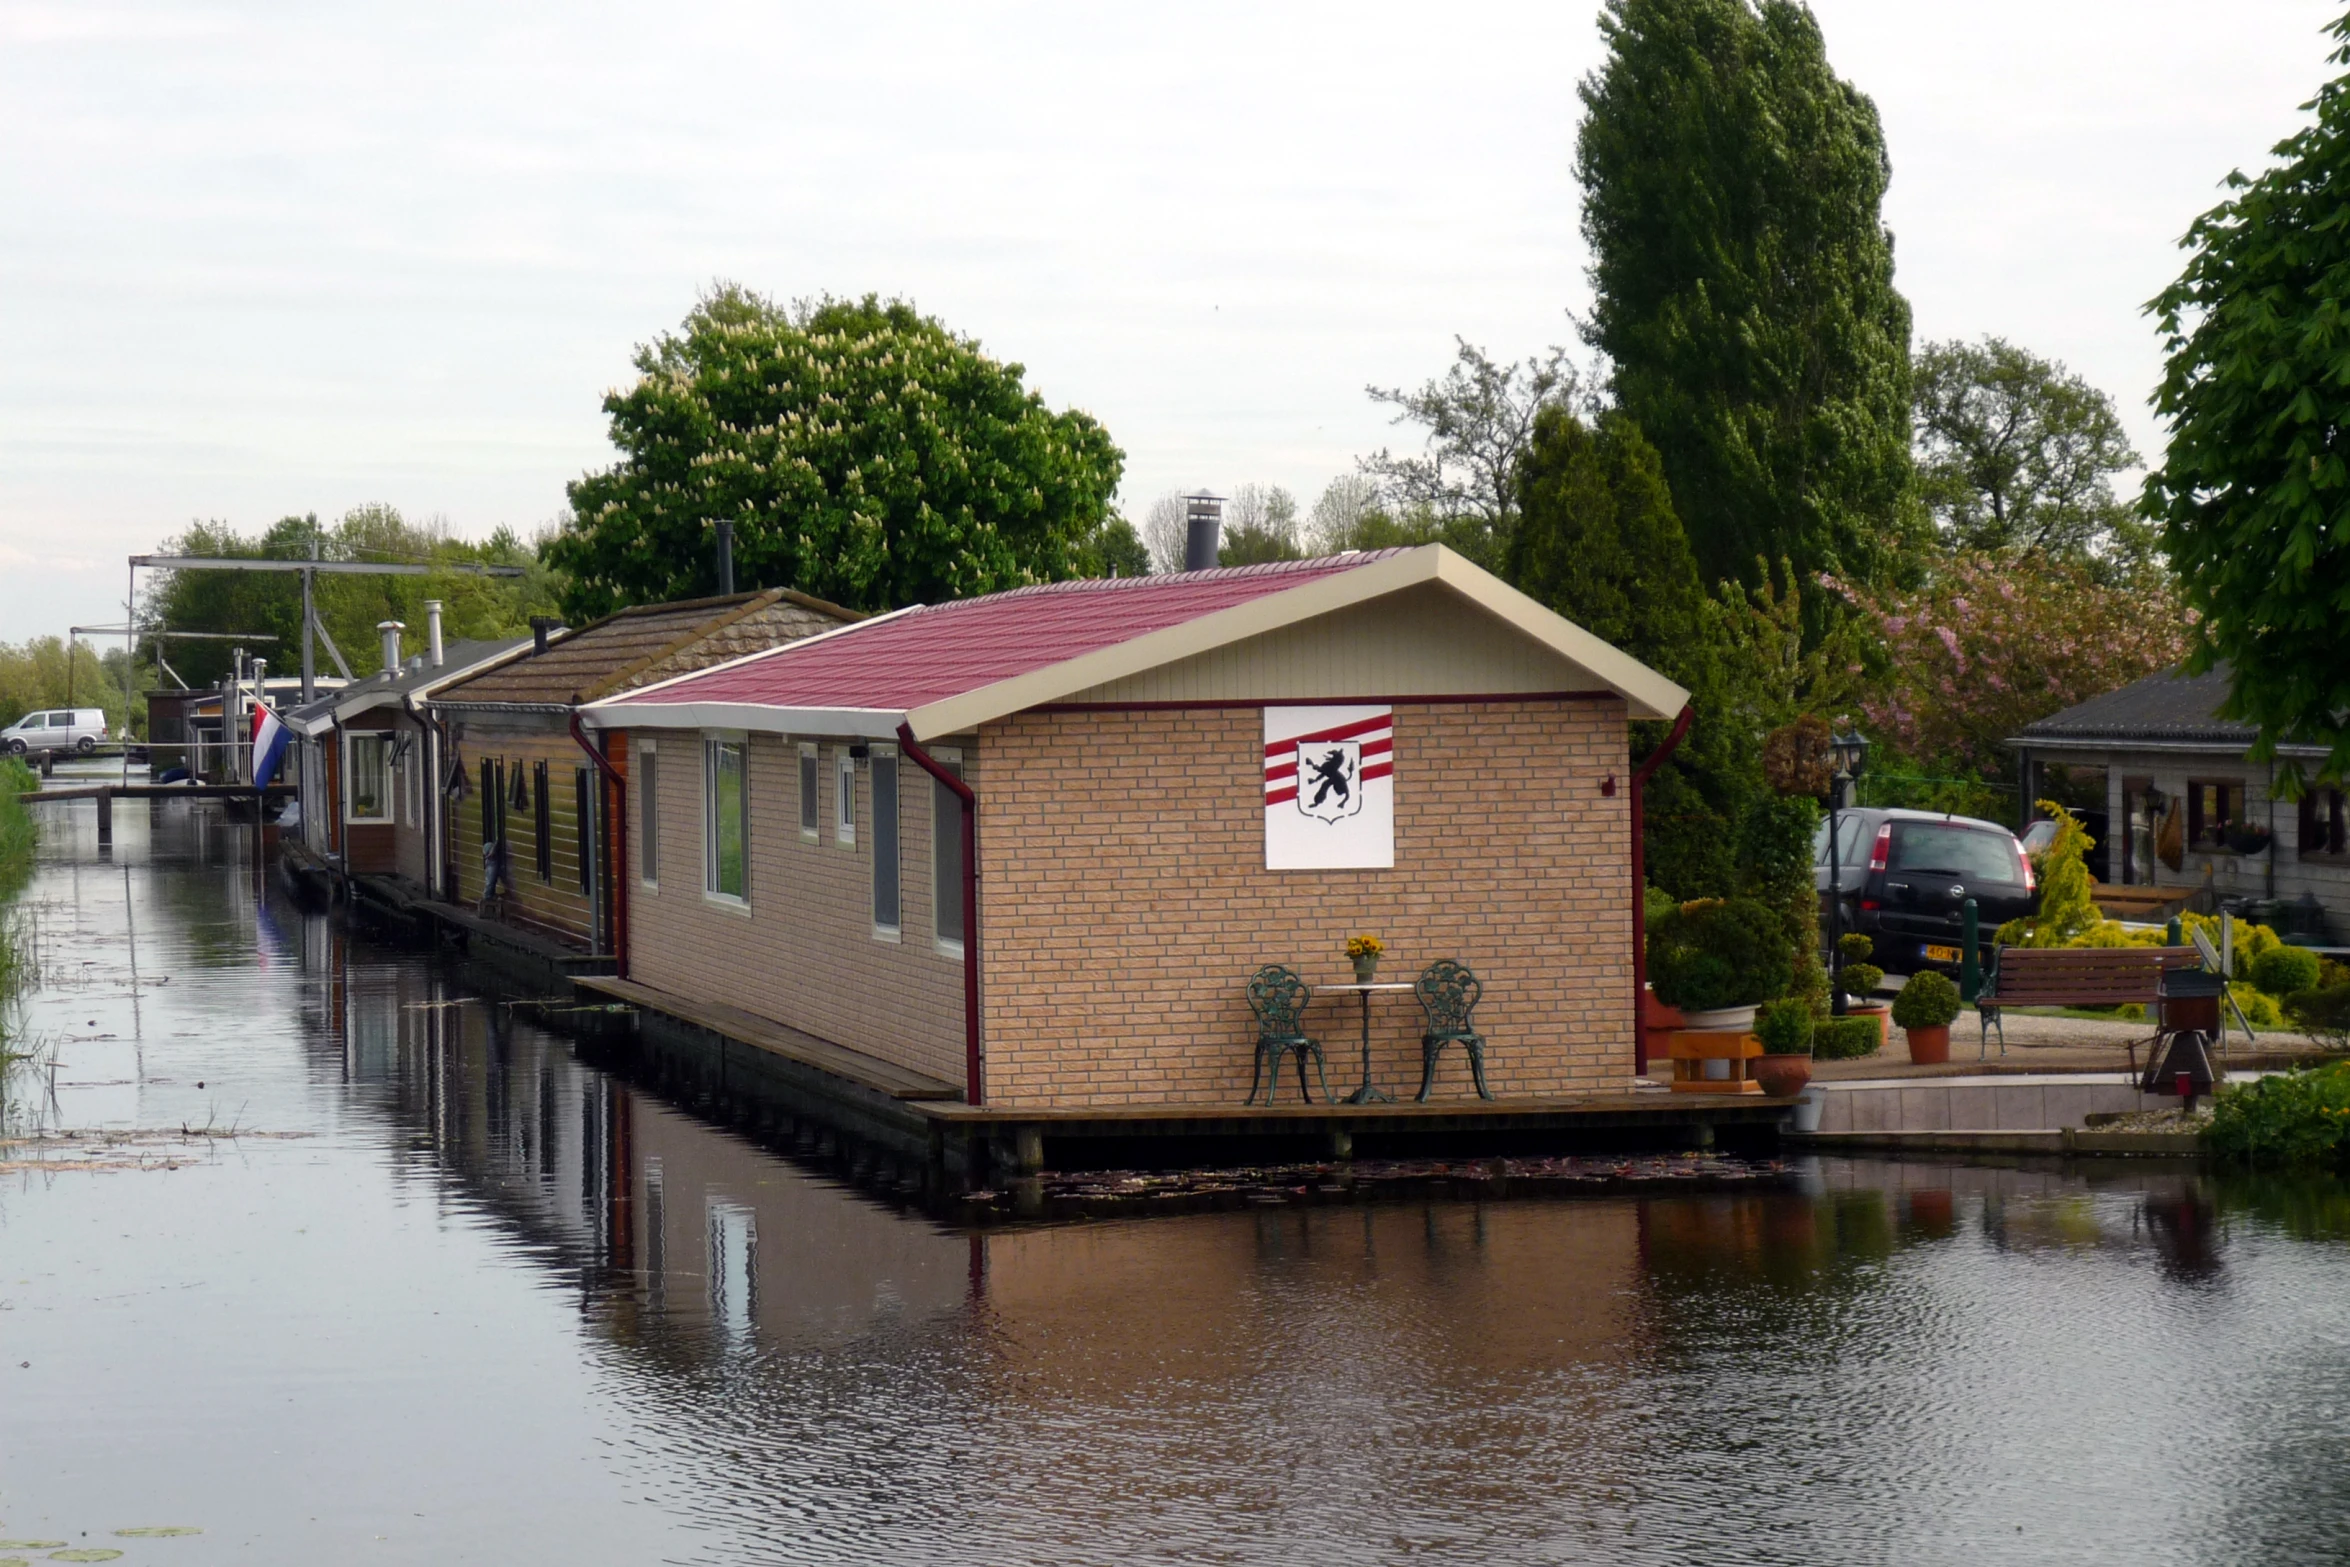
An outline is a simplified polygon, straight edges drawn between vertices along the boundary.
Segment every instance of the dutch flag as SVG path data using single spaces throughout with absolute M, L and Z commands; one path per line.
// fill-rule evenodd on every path
M 290 733 L 273 710 L 264 702 L 256 700 L 253 715 L 252 740 L 252 784 L 257 789 L 266 788 L 274 777 L 290 739 Z

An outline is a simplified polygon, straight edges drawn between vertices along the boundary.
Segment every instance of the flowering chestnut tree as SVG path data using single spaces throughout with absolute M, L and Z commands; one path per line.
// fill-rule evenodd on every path
M 1978 777 L 1999 777 L 2007 770 L 2000 742 L 2034 720 L 2172 666 L 2184 656 L 2193 624 L 2166 584 L 2151 578 L 2117 585 L 2101 582 L 2089 563 L 2007 553 L 1963 552 L 1938 560 L 1928 585 L 1915 591 L 1870 590 L 1832 579 L 1822 579 L 1860 613 L 1882 646 L 1887 677 L 1859 699 L 1860 714 L 1875 733 L 1911 758 L 1965 769 Z
M 1124 456 L 1088 414 L 1054 411 L 1023 384 L 1023 366 L 998 361 L 904 302 L 826 300 L 783 308 L 738 287 L 722 286 L 701 301 L 681 329 L 638 350 L 636 383 L 608 394 L 603 405 L 621 461 L 568 486 L 572 517 L 544 554 L 572 578 L 563 608 L 577 620 L 632 604 L 714 591 L 714 524 L 731 521 L 737 586 L 790 586 L 858 609 L 886 609 L 1078 575 L 1110 511 Z

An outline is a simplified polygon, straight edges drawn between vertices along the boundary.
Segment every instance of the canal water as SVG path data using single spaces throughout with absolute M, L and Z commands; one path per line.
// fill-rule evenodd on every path
M 25 900 L 46 971 L 21 1020 L 38 1050 L 10 1076 L 0 1210 L 0 1541 L 52 1541 L 145 1563 L 1733 1563 L 2322 1562 L 2350 1552 L 2350 1204 L 2338 1186 L 2219 1182 L 2175 1168 L 2013 1169 L 1828 1161 L 1800 1165 L 1785 1189 L 1673 1197 L 1288 1209 L 965 1232 L 847 1186 L 582 1063 L 567 1038 L 417 954 L 370 944 L 294 907 L 253 868 L 251 836 L 206 806 L 124 808 L 102 853 L 88 805 L 60 808 Z

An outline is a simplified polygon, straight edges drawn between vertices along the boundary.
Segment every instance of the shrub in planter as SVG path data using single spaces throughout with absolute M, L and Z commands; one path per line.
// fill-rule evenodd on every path
M 1848 933 L 1839 939 L 1838 950 L 1842 958 L 1841 985 L 1847 995 L 1865 998 L 1871 996 L 1884 977 L 1882 968 L 1865 962 L 1873 953 L 1873 940 L 1864 934 Z
M 1850 1016 L 1842 1018 L 1829 1017 L 1815 1022 L 1813 1034 L 1813 1056 L 1815 1060 L 1856 1059 L 1877 1053 L 1882 1043 L 1882 1032 L 1875 1018 Z
M 1962 1008 L 1956 984 L 1938 971 L 1926 970 L 1910 977 L 1892 1002 L 1892 1021 L 1906 1031 L 1949 1027 Z
M 1808 1056 L 1813 1049 L 1816 1022 L 1808 1002 L 1801 997 L 1787 997 L 1763 1005 L 1758 1013 L 1754 1031 L 1766 1054 L 1774 1056 Z
M 1649 974 L 1657 1000 L 1690 1011 L 1749 1006 L 1786 994 L 1794 980 L 1792 955 L 1781 915 L 1760 900 L 1741 898 L 1725 900 L 1699 900 L 1684 904 L 1651 923 L 1649 935 Z
M 2257 990 L 2274 997 L 2289 997 L 2298 992 L 2315 988 L 2320 984 L 2322 971 L 2318 955 L 2300 947 L 2281 945 L 2262 953 L 2248 965 L 2247 977 Z

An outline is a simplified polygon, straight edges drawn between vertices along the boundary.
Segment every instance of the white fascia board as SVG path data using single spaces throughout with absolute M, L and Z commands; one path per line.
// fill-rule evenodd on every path
M 591 725 L 597 709 L 614 704 L 631 702 L 681 683 L 752 664 L 890 621 L 923 606 L 911 605 L 752 653 L 676 676 L 587 704 L 581 711 Z
M 1442 550 L 1437 576 L 1446 586 L 1598 678 L 1626 700 L 1633 720 L 1674 718 L 1689 701 L 1690 691 L 1451 551 Z
M 873 739 L 895 739 L 898 725 L 907 717 L 902 711 L 879 709 L 781 707 L 755 703 L 713 702 L 709 703 L 606 701 L 578 710 L 585 726 L 602 730 L 656 729 L 721 730 L 787 735 L 815 735 Z
M 1475 605 L 1589 672 L 1598 684 L 1625 698 L 1633 719 L 1672 718 L 1688 700 L 1688 691 L 1523 595 L 1441 545 L 1426 545 L 1275 593 L 912 710 L 907 719 L 918 740 L 971 730 L 983 723 L 1178 660 L 1436 580 L 1459 592 Z

